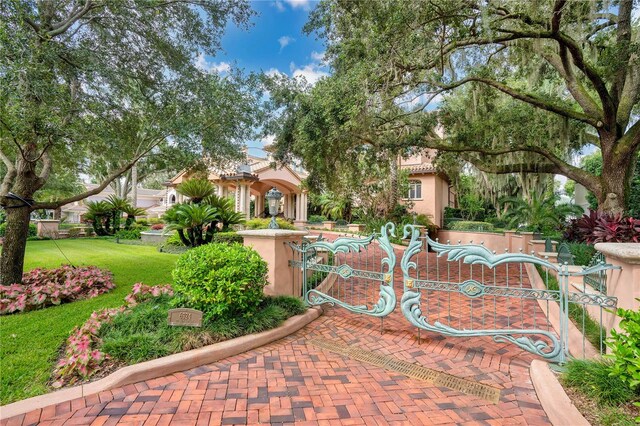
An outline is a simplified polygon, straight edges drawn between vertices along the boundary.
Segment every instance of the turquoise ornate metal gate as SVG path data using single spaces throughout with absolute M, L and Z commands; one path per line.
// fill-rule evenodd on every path
M 301 245 L 289 244 L 297 255 L 290 263 L 291 267 L 301 269 L 302 295 L 309 305 L 320 305 L 325 304 L 336 305 L 355 313 L 364 314 L 382 318 L 390 314 L 395 308 L 397 298 L 393 287 L 394 283 L 393 274 L 396 262 L 396 257 L 388 235 L 395 236 L 395 226 L 388 222 L 379 232 L 363 238 L 341 237 L 332 242 L 320 240 L 313 242 L 306 242 Z
M 601 325 L 603 309 L 616 307 L 617 299 L 603 294 L 569 290 L 576 286 L 576 278 L 589 277 L 617 267 L 600 262 L 577 272 L 571 272 L 567 264 L 559 265 L 542 258 L 522 253 L 494 253 L 481 244 L 445 244 L 421 234 L 419 226 L 405 225 L 403 238 L 410 240 L 400 262 L 404 285 L 401 292 L 401 312 L 408 322 L 418 329 L 453 337 L 492 337 L 495 342 L 512 344 L 552 362 L 564 362 L 569 354 L 569 308 L 577 308 L 583 311 L 582 330 L 584 335 L 587 307 L 595 319 L 599 309 Z M 351 312 L 384 318 L 394 311 L 397 300 L 394 278 L 396 256 L 389 237 L 395 235 L 395 226 L 388 222 L 379 232 L 366 237 L 341 237 L 332 242 L 319 239 L 298 245 L 289 243 L 295 255 L 290 264 L 298 274 L 300 294 L 309 305 L 327 304 L 341 307 Z M 545 282 L 540 286 L 533 286 L 528 282 L 538 276 Z M 604 336 L 601 330 L 599 347 L 602 353 Z M 583 338 L 583 355 L 586 344 Z M 581 326 L 574 319 L 575 327 Z
M 569 276 L 582 276 L 617 268 L 611 265 L 599 264 L 571 274 L 567 265 L 554 264 L 545 259 L 521 253 L 496 254 L 482 245 L 471 244 L 461 245 L 442 244 L 420 234 L 420 230 L 412 225 L 405 225 L 404 238 L 411 237 L 410 242 L 401 259 L 404 287 L 401 303 L 402 312 L 409 322 L 420 329 L 455 337 L 491 336 L 495 342 L 509 342 L 553 362 L 564 362 L 569 354 L 569 317 L 568 312 L 570 304 L 576 304 L 582 307 L 593 305 L 602 309 L 616 307 L 617 298 L 569 291 Z M 558 288 L 554 289 L 547 283 L 547 289 L 535 289 L 525 284 L 526 268 L 542 267 L 555 272 L 558 278 Z M 556 301 L 559 308 L 559 324 L 551 324 L 548 305 Z M 434 263 L 429 264 L 429 248 L 438 254 Z M 546 304 L 547 312 L 537 321 L 536 313 Z M 426 293 L 426 306 L 422 305 L 422 293 Z M 422 266 L 418 260 L 421 253 L 424 259 Z M 446 261 L 439 261 L 443 254 L 447 256 Z

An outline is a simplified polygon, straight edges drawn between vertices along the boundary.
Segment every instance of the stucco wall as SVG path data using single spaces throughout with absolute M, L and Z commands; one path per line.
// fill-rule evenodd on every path
M 425 214 L 430 217 L 434 224 L 440 227 L 443 227 L 443 213 L 444 207 L 448 205 L 448 183 L 436 174 L 426 174 L 422 175 L 416 175 L 410 176 L 410 180 L 420 181 L 422 185 L 421 194 L 421 198 L 412 200 L 406 199 L 402 200 L 406 204 L 412 203 L 413 205 L 410 211 L 420 214 Z

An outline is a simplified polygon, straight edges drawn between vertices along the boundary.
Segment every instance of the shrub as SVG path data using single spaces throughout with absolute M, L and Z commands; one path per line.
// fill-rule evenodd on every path
M 160 230 L 164 229 L 165 225 L 162 223 L 156 223 L 158 224 L 153 224 L 151 227 L 152 230 Z
M 161 218 L 148 218 L 147 221 L 148 225 L 152 225 L 161 223 L 165 223 L 164 222 Z
M 28 228 L 28 232 L 27 237 L 33 237 L 37 236 L 37 227 L 35 224 L 29 223 Z M 0 226 L 0 237 L 4 237 L 5 236 L 7 223 L 3 222 Z
M 115 287 L 110 272 L 92 266 L 75 268 L 69 265 L 64 265 L 59 268 L 46 270 L 38 268 L 24 274 L 22 284 L 15 284 L 8 286 L 0 286 L 0 315 L 26 311 L 78 300 L 92 298 L 107 292 Z
M 316 224 L 321 223 L 328 220 L 327 219 L 326 216 L 320 215 L 310 215 L 308 219 L 308 223 L 312 223 Z
M 176 306 L 184 306 L 201 310 L 205 313 L 207 318 L 237 314 L 246 316 L 252 314 L 263 299 L 263 289 L 266 284 L 267 264 L 254 250 L 236 243 L 232 244 L 212 243 L 192 249 L 180 257 L 172 274 L 174 281 L 174 289 L 177 295 Z
M 144 227 L 149 226 L 149 221 L 147 219 L 143 218 L 139 219 L 136 219 L 136 223 L 139 225 Z
M 445 219 L 454 218 L 461 218 L 462 214 L 461 209 L 458 208 L 446 207 L 444 209 L 444 217 Z
M 586 244 L 582 243 L 572 242 L 567 244 L 571 253 L 574 257 L 574 264 L 579 265 L 585 266 L 589 264 L 592 258 L 596 252 L 595 248 L 591 245 Z
M 83 229 L 81 228 L 77 228 L 70 228 L 68 231 L 68 237 L 71 238 L 78 238 L 80 235 Z
M 214 234 L 212 242 L 217 243 L 224 243 L 229 244 L 234 243 L 238 243 L 242 244 L 244 242 L 244 238 L 240 235 L 235 232 L 219 232 Z
M 611 350 L 609 357 L 613 362 L 611 375 L 620 379 L 632 389 L 640 392 L 640 311 L 636 311 L 619 308 L 616 313 L 622 319 L 619 325 L 621 333 L 612 328 L 610 337 L 606 343 Z
M 117 239 L 128 240 L 136 240 L 141 238 L 141 233 L 140 229 L 132 229 L 128 230 L 121 230 L 117 231 L 115 235 Z
M 85 228 L 85 236 L 90 237 L 95 235 L 93 228 Z
M 584 242 L 588 244 L 594 244 L 600 242 L 640 242 L 640 219 L 636 219 L 619 214 L 613 215 L 603 212 L 593 210 L 577 219 L 570 221 L 566 228 L 563 236 L 566 240 L 571 241 Z
M 486 222 L 466 221 L 457 221 L 450 224 L 450 230 L 467 231 L 485 231 L 489 232 L 494 230 L 494 226 L 490 223 Z
M 245 228 L 250 230 L 253 229 L 268 229 L 268 226 L 271 220 L 270 218 L 255 218 L 245 222 Z M 281 229 L 296 230 L 295 226 L 287 221 L 281 218 L 276 218 L 276 221 Z

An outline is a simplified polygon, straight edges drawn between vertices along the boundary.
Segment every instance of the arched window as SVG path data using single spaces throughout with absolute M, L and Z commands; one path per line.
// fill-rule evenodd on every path
M 172 205 L 176 203 L 176 198 L 175 194 L 173 194 L 170 197 L 170 201 L 168 202 Z
M 417 180 L 413 180 L 409 181 L 409 189 L 408 198 L 411 199 L 420 199 L 422 198 L 421 189 L 421 181 Z

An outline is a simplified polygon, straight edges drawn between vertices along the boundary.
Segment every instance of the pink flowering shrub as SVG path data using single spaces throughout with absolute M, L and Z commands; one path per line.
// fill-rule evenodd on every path
M 125 303 L 122 307 L 101 310 L 93 312 L 89 319 L 80 327 L 75 327 L 66 343 L 64 354 L 54 369 L 52 387 L 57 388 L 75 383 L 81 380 L 85 380 L 100 370 L 109 356 L 96 348 L 100 344 L 99 331 L 101 326 L 111 321 L 117 315 L 136 305 L 153 297 L 157 297 L 161 295 L 173 296 L 173 291 L 170 285 L 156 286 L 148 286 L 141 283 L 135 283 L 131 293 L 125 297 Z
M 151 227 L 152 230 L 160 230 L 164 229 L 165 225 L 162 223 L 156 223 L 158 224 L 153 224 Z
M 93 266 L 75 268 L 69 265 L 64 265 L 55 269 L 46 269 L 38 268 L 24 274 L 22 284 L 14 284 L 7 286 L 0 286 L 0 315 L 22 312 L 54 305 L 71 302 L 76 300 L 92 298 L 116 288 L 110 272 Z

